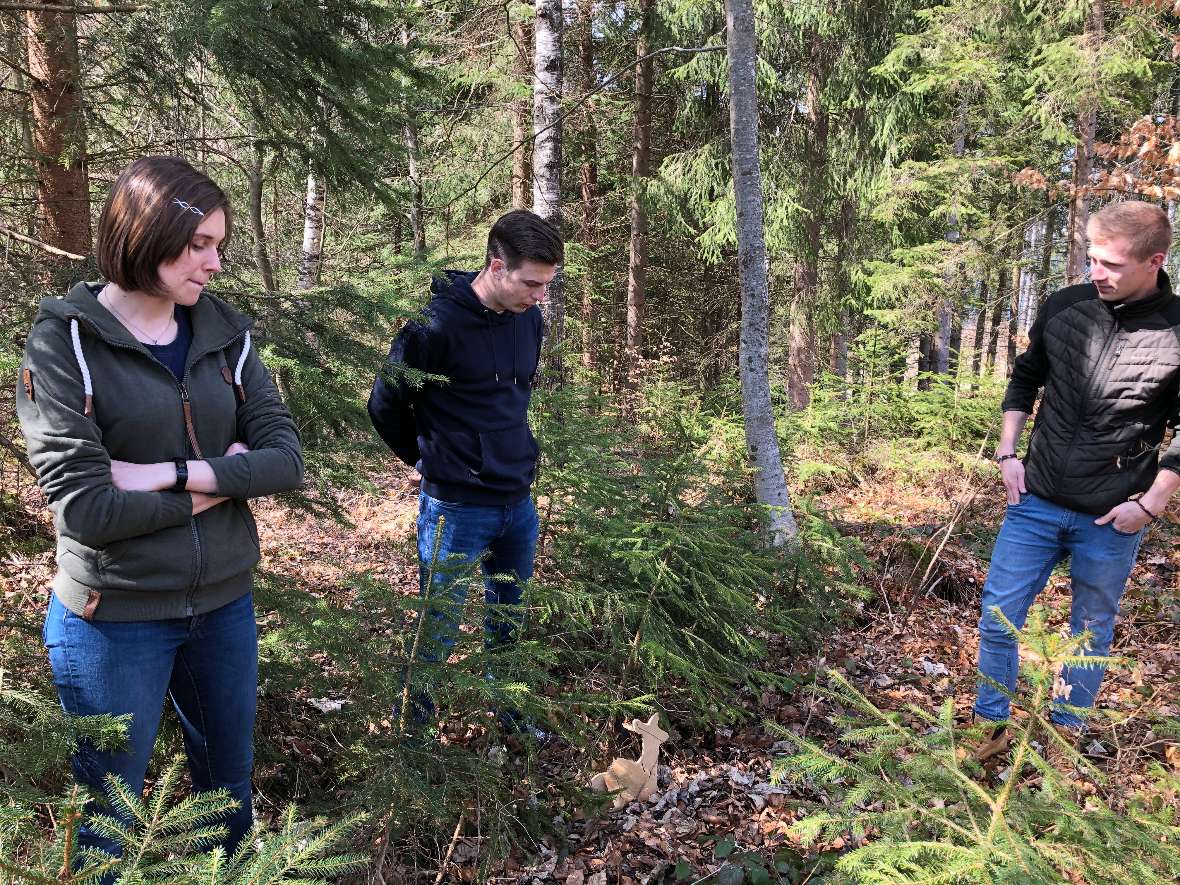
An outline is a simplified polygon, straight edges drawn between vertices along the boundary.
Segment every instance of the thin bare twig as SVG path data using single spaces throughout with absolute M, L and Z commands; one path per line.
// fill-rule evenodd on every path
M 0 225 L 0 234 L 6 235 L 21 242 L 32 245 L 50 254 L 74 260 L 83 260 L 86 256 L 69 252 L 56 247 L 31 237 L 24 235 L 5 226 Z
M 462 812 L 459 816 L 451 839 L 446 853 L 443 859 L 434 881 L 434 885 L 441 885 L 444 879 L 445 873 L 455 849 L 465 820 L 465 816 L 466 812 Z

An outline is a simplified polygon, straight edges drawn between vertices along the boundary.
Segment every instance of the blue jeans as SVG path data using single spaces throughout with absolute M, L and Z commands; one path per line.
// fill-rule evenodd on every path
M 240 806 L 221 822 L 229 831 L 223 844 L 231 855 L 252 826 L 251 780 L 257 684 L 257 634 L 251 593 L 208 614 L 193 617 L 141 622 L 88 621 L 67 610 L 54 596 L 51 600 L 43 634 L 61 704 L 66 712 L 75 715 L 132 714 L 127 741 L 122 750 L 101 752 L 83 741 L 73 759 L 74 778 L 99 796 L 105 792 L 105 775 L 118 774 L 138 795 L 142 790 L 166 695 L 171 701 L 180 719 L 194 790 L 199 792 L 225 788 Z M 118 854 L 120 846 L 94 833 L 84 824 L 80 830 L 79 845 Z M 100 804 L 91 810 L 110 813 Z
M 490 606 L 515 606 L 520 603 L 524 583 L 532 577 L 540 521 L 532 499 L 527 496 L 516 504 L 491 506 L 447 503 L 420 492 L 420 511 L 417 524 L 420 571 L 420 592 L 424 597 L 433 562 L 433 584 L 430 594 L 430 616 L 419 658 L 428 662 L 444 661 L 454 644 L 461 608 L 466 599 L 467 583 L 460 578 L 486 552 L 481 564 L 484 577 L 484 602 Z M 489 609 L 484 622 L 486 643 L 491 647 L 513 641 L 521 620 L 519 614 L 501 609 Z M 444 519 L 441 539 L 437 536 L 440 518 Z M 498 576 L 512 575 L 515 580 L 494 580 Z M 440 545 L 435 557 L 436 540 Z
M 1018 653 L 1016 642 L 990 610 L 996 605 L 1017 628 L 1023 627 L 1030 606 L 1046 584 L 1055 566 L 1069 556 L 1072 591 L 1070 623 L 1072 636 L 1090 631 L 1092 638 L 1087 656 L 1108 654 L 1121 597 L 1136 558 L 1143 532 L 1128 534 L 1116 530 L 1111 523 L 1095 526 L 1095 516 L 1070 510 L 1029 493 L 1021 496 L 1020 504 L 1010 505 L 995 545 L 983 593 L 979 658 L 979 671 L 1011 692 L 1017 687 Z M 1105 671 L 1100 667 L 1065 668 L 1061 677 L 1071 688 L 1066 705 L 1083 708 L 1092 707 Z M 978 718 L 1000 721 L 1009 717 L 1009 698 L 987 682 L 981 680 L 974 710 Z M 1077 729 L 1084 725 L 1078 715 L 1058 703 L 1050 716 L 1055 723 Z
M 420 492 L 420 510 L 417 524 L 420 571 L 420 593 L 426 597 L 428 580 L 433 572 L 425 627 L 416 658 L 432 664 L 446 659 L 455 642 L 461 610 L 467 595 L 468 581 L 463 579 L 481 556 L 485 603 L 490 606 L 484 619 L 485 641 L 489 649 L 513 641 L 522 621 L 519 613 L 501 607 L 520 605 L 524 582 L 531 579 L 540 525 L 534 503 L 529 496 L 514 504 L 493 506 L 447 503 Z M 416 694 L 415 718 L 422 718 L 434 707 L 426 697 Z M 495 576 L 512 576 L 513 580 L 494 580 Z M 439 536 L 440 516 L 444 523 Z

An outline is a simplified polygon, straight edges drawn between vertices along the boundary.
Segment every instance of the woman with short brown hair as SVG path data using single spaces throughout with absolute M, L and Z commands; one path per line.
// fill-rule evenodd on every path
M 66 297 L 42 300 L 27 343 L 16 405 L 29 452 L 56 524 L 58 568 L 43 633 L 63 709 L 74 715 L 131 714 L 126 745 L 113 752 L 82 742 L 72 762 L 77 780 L 101 795 L 107 775 L 119 775 L 135 792 L 141 789 L 166 696 L 179 714 L 195 790 L 228 789 L 240 806 L 225 822 L 231 852 L 251 828 L 252 735 L 257 681 L 256 630 L 252 602 L 252 569 L 260 557 L 257 531 L 246 500 L 299 486 L 304 468 L 297 429 L 250 340 L 252 321 L 204 289 L 217 271 L 232 222 L 228 199 L 214 182 L 179 157 L 148 157 L 134 163 L 116 180 L 100 217 L 96 250 L 105 283 L 76 283 Z M 79 842 L 116 854 L 119 847 L 83 826 Z

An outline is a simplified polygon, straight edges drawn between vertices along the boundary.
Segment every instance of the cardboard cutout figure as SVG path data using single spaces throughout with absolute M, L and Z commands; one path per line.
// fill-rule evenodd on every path
M 643 801 L 651 797 L 656 791 L 659 748 L 670 736 L 658 726 L 659 714 L 655 713 L 645 722 L 637 718 L 622 724 L 625 728 L 640 735 L 642 739 L 642 751 L 639 760 L 615 758 L 606 771 L 596 774 L 590 782 L 590 786 L 595 792 L 621 791 L 614 799 L 613 809 L 618 810 L 633 801 Z

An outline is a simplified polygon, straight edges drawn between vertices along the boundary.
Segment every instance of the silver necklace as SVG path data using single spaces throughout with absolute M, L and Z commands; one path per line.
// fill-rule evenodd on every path
M 170 329 L 174 321 L 174 315 L 169 317 L 163 329 L 158 332 L 156 336 L 152 335 L 123 315 L 116 309 L 108 296 L 108 303 L 105 305 L 121 322 L 149 340 L 152 345 L 159 346 L 159 340 L 165 336 Z

